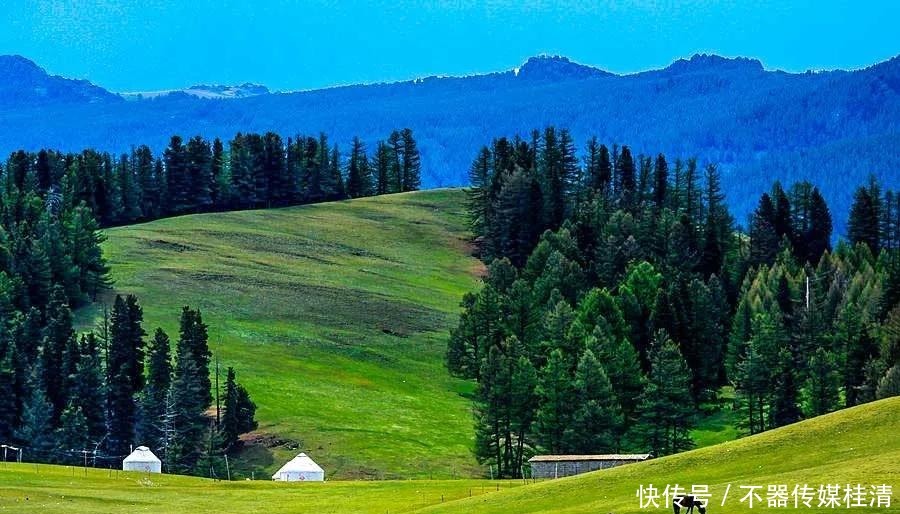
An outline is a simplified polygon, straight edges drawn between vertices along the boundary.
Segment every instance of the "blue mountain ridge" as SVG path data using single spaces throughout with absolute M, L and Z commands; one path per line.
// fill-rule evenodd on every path
M 18 56 L 0 56 L 0 152 L 47 147 L 70 151 L 91 147 L 120 153 L 145 142 L 159 152 L 172 134 L 229 138 L 239 131 L 275 131 L 283 135 L 327 133 L 344 148 L 358 134 L 371 148 L 394 128 L 412 127 L 422 151 L 424 187 L 466 185 L 468 168 L 478 149 L 498 136 L 528 135 L 532 129 L 552 124 L 570 129 L 579 147 L 593 134 L 606 143 L 629 144 L 635 152 L 665 153 L 670 160 L 695 156 L 703 163 L 717 162 L 723 171 L 723 188 L 737 221 L 743 224 L 761 194 L 776 179 L 788 183 L 806 178 L 820 186 L 835 214 L 836 232 L 841 236 L 853 189 L 873 175 L 892 189 L 900 184 L 900 56 L 861 70 L 794 73 L 766 70 L 757 59 L 696 55 L 663 68 L 621 76 L 555 56 L 534 56 L 517 68 L 489 74 L 458 77 L 430 77 L 401 82 L 345 86 L 306 91 L 264 93 L 240 98 L 212 99 L 176 93 L 129 101 L 94 84 L 52 76 L 30 61 Z

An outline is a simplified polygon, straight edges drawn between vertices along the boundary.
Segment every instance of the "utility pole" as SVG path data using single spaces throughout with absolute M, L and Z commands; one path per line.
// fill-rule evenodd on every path
M 805 298 L 806 308 L 807 312 L 809 310 L 810 294 L 810 280 L 808 275 L 806 278 L 806 291 Z

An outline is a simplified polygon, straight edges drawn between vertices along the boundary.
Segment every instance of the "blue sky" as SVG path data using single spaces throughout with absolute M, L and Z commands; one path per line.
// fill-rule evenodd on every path
M 645 1 L 594 2 L 584 1 L 435 1 L 431 2 L 381 1 L 224 1 L 4 0 L 0 20 L 0 54 L 21 54 L 34 60 L 54 74 L 87 79 L 115 91 L 143 91 L 207 83 L 229 84 L 256 81 L 278 90 L 303 89 L 341 84 L 398 80 L 436 74 L 463 74 L 510 69 L 534 54 L 547 53 L 565 55 L 577 61 L 621 73 L 663 67 L 675 59 L 700 52 L 758 57 L 767 68 L 792 71 L 862 67 L 900 54 L 900 2 L 821 0 L 817 2 L 761 1 L 748 2 L 691 0 L 677 2 Z

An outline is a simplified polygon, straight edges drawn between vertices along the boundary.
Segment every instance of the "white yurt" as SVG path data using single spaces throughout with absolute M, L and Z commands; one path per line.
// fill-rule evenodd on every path
M 122 469 L 125 471 L 135 471 L 155 473 L 161 473 L 161 461 L 145 446 L 139 446 L 129 455 L 123 461 L 123 465 Z
M 324 470 L 309 457 L 305 453 L 301 453 L 281 467 L 272 477 L 273 480 L 280 481 L 324 481 Z

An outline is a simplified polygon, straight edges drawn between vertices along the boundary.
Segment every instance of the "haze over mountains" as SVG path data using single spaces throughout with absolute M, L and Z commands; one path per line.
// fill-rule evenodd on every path
M 860 70 L 795 74 L 765 70 L 760 61 L 744 58 L 730 59 L 712 55 L 695 55 L 662 69 L 627 75 L 616 75 L 560 57 L 533 57 L 518 68 L 490 74 L 461 77 L 431 77 L 396 83 L 346 86 L 301 92 L 270 92 L 263 86 L 199 86 L 173 91 L 121 96 L 87 82 L 51 76 L 34 63 L 20 56 L 0 56 L 0 153 L 23 148 L 33 150 L 46 147 L 75 152 L 87 146 L 119 153 L 144 142 L 156 150 L 164 149 L 171 134 L 229 138 L 239 131 L 276 131 L 283 135 L 329 133 L 344 149 L 356 134 L 373 148 L 377 138 L 397 127 L 406 126 L 414 130 L 422 153 L 424 186 L 462 185 L 477 150 L 496 136 L 522 134 L 550 124 L 570 128 L 580 148 L 591 134 L 606 143 L 629 144 L 636 152 L 665 153 L 670 160 L 695 156 L 702 162 L 717 162 L 724 170 L 724 190 L 740 224 L 775 177 L 787 183 L 807 178 L 821 187 L 834 213 L 847 213 L 854 188 L 873 174 L 889 187 L 900 186 L 900 57 Z M 835 218 L 837 235 L 842 235 L 844 219 Z

